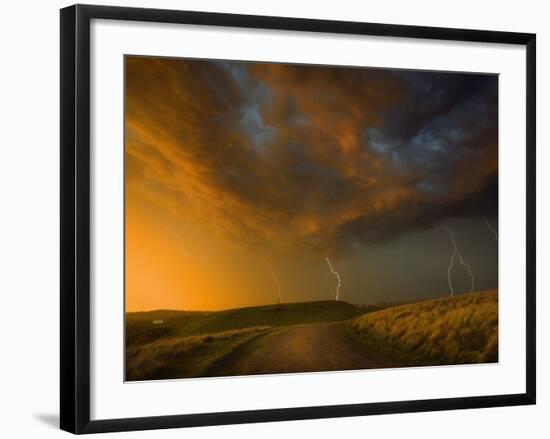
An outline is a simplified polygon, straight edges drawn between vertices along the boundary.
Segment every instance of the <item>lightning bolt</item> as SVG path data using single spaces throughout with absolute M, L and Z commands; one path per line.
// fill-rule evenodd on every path
M 462 257 L 462 255 L 460 251 L 458 252 L 459 260 L 460 264 L 466 267 L 466 268 L 471 279 L 471 287 L 470 292 L 471 294 L 474 290 L 474 287 L 475 281 L 473 273 L 472 273 L 470 264 L 465 262 Z
M 449 233 L 453 247 L 453 252 L 451 256 L 450 263 L 448 269 L 448 282 L 451 293 L 450 296 L 454 296 L 454 291 L 452 283 L 451 276 L 452 270 L 454 266 L 456 256 L 457 256 L 460 264 L 466 267 L 468 273 L 471 279 L 471 286 L 470 293 L 472 293 L 474 289 L 475 280 L 469 263 L 465 262 L 460 251 L 457 246 L 455 236 L 453 231 L 447 227 L 443 226 L 444 229 Z
M 181 251 L 183 256 L 187 258 L 187 253 L 183 238 L 181 236 L 178 232 L 168 227 L 164 227 L 166 231 L 176 239 L 177 239 L 179 248 Z
M 323 275 L 323 282 L 325 286 L 328 290 L 331 295 L 333 294 L 331 293 L 333 293 L 331 288 L 327 281 L 326 277 L 327 276 Z
M 327 280 L 327 276 L 325 270 L 325 264 L 324 260 L 320 260 L 322 272 L 322 282 L 324 286 L 327 290 L 328 291 L 330 296 L 332 297 L 333 292 Z
M 487 217 L 485 217 L 485 222 L 488 227 L 490 231 L 495 237 L 495 238 L 498 242 L 498 235 L 496 231 L 492 226 L 490 222 L 489 222 Z
M 336 289 L 336 296 L 335 300 L 339 300 L 339 296 L 341 284 L 341 278 L 338 272 L 336 271 L 335 270 L 328 256 L 327 255 L 326 260 L 328 265 L 331 272 L 332 273 L 335 275 L 338 281 L 338 283 Z
M 270 260 L 265 259 L 265 262 L 267 267 L 271 274 L 272 278 L 277 290 L 278 296 L 278 302 L 280 305 L 281 301 L 281 288 L 275 271 L 272 265 L 269 261 Z
M 187 252 L 185 247 L 183 241 L 182 237 L 178 234 L 177 235 L 179 243 L 180 250 L 181 250 L 184 257 L 187 257 Z
M 451 275 L 452 269 L 454 265 L 455 256 L 456 256 L 458 250 L 456 244 L 454 234 L 450 229 L 445 226 L 442 227 L 449 233 L 453 246 L 453 252 L 451 256 L 450 263 L 448 269 L 448 282 L 451 293 L 450 296 L 453 296 L 454 292 L 451 279 Z

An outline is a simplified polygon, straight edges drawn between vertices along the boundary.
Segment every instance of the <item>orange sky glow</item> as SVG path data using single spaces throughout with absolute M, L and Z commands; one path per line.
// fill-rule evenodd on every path
M 342 275 L 342 298 L 359 304 L 438 295 L 447 288 L 448 237 L 439 226 L 444 223 L 454 226 L 463 251 L 478 272 L 480 286 L 495 287 L 497 276 L 496 246 L 482 219 L 497 221 L 498 168 L 496 99 L 498 88 L 497 76 L 469 75 L 223 61 L 173 59 L 127 56 L 125 60 L 125 296 L 127 312 L 161 309 L 212 310 L 276 303 L 280 286 L 283 302 L 333 299 L 337 281 L 326 265 L 327 255 Z

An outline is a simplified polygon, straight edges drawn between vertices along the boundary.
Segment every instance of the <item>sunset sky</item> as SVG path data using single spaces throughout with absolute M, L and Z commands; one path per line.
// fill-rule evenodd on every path
M 327 265 L 327 256 L 341 277 L 340 298 L 353 303 L 376 303 L 441 297 L 449 295 L 447 272 L 454 246 L 445 227 L 453 231 L 464 262 L 469 263 L 475 279 L 475 290 L 498 288 L 498 242 L 492 230 L 498 232 L 498 76 L 490 75 L 228 61 L 194 60 L 125 56 L 126 311 L 162 309 L 211 310 L 277 303 L 279 286 L 283 302 L 335 299 L 338 280 Z M 457 256 L 451 278 L 456 293 L 470 291 L 470 277 Z

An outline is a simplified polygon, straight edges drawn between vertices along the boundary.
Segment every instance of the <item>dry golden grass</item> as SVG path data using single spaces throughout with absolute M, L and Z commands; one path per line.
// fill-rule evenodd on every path
M 440 363 L 449 364 L 498 362 L 498 291 L 487 291 L 402 305 L 363 315 L 352 322 L 352 327 L 362 335 L 380 343 L 385 343 Z
M 161 368 L 171 361 L 184 358 L 189 354 L 197 350 L 197 348 L 204 347 L 211 343 L 223 341 L 230 341 L 237 338 L 269 330 L 271 326 L 257 326 L 240 329 L 231 330 L 209 334 L 191 336 L 167 338 L 163 338 L 150 343 L 131 347 L 126 350 L 127 380 L 142 380 L 155 375 L 155 371 Z

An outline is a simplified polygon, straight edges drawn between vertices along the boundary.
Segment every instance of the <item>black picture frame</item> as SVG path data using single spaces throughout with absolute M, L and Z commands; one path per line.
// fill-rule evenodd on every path
M 536 116 L 536 34 L 413 26 L 260 16 L 103 6 L 75 5 L 60 10 L 61 152 L 61 213 L 60 360 L 60 427 L 75 434 L 276 421 L 459 409 L 536 404 L 535 282 L 536 234 L 535 178 Z M 526 289 L 526 393 L 487 396 L 291 408 L 215 413 L 188 414 L 120 419 L 90 420 L 90 142 L 90 23 L 92 19 L 121 20 L 315 32 L 461 41 L 521 45 L 526 46 L 526 105 L 527 203 L 526 255 L 527 280 Z

